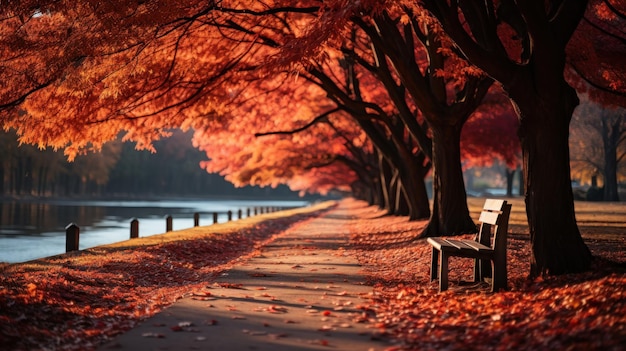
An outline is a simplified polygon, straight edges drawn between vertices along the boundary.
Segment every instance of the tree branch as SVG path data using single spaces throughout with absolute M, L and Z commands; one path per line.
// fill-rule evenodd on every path
M 258 137 L 272 135 L 288 135 L 295 134 L 301 132 L 326 119 L 330 115 L 341 110 L 339 108 L 335 108 L 328 111 L 316 117 L 310 122 L 303 126 L 292 130 L 286 131 L 278 131 L 259 133 L 254 133 L 255 137 Z
M 622 91 L 618 91 L 607 87 L 593 81 L 588 77 L 584 75 L 584 74 L 577 66 L 570 62 L 569 61 L 569 66 L 575 71 L 577 75 L 587 83 L 596 89 L 597 89 L 603 92 L 612 94 L 620 96 L 626 97 L 626 92 Z
M 499 81 L 506 86 L 518 76 L 525 74 L 524 66 L 519 66 L 511 62 L 507 54 L 500 49 L 492 51 L 476 42 L 469 33 L 467 33 L 458 16 L 458 4 L 459 0 L 451 1 L 449 5 L 447 1 L 433 0 L 423 0 L 424 5 L 439 21 L 447 33 L 454 41 L 468 60 L 484 71 L 489 73 L 494 79 Z M 501 47 L 502 43 L 491 43 L 497 47 Z
M 13 100 L 3 104 L 0 104 L 0 110 L 5 110 L 7 109 L 16 107 L 25 101 L 30 95 L 51 85 L 53 81 L 52 79 L 35 87 L 28 91 L 22 95 L 14 99 Z

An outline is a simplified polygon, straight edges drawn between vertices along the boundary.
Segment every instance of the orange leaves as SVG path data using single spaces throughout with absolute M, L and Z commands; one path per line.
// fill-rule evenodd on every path
M 378 282 L 369 306 L 376 314 L 372 326 L 383 334 L 405 345 L 402 349 L 438 349 L 463 350 L 472 344 L 478 349 L 554 349 L 566 347 L 581 349 L 610 349 L 624 342 L 623 329 L 626 324 L 626 305 L 623 292 L 626 285 L 626 277 L 607 261 L 600 260 L 589 273 L 548 278 L 532 282 L 527 281 L 527 259 L 530 254 L 529 241 L 523 237 L 510 239 L 508 249 L 510 290 L 494 294 L 488 292 L 489 284 L 463 284 L 472 277 L 461 274 L 457 267 L 469 263 L 450 260 L 450 276 L 455 285 L 451 291 L 438 294 L 436 282 L 429 282 L 430 251 L 424 241 L 406 241 L 414 233 L 419 232 L 420 223 L 403 223 L 397 219 L 385 217 L 372 220 L 362 218 L 351 226 L 353 248 L 372 281 Z M 603 248 L 598 248 L 596 254 L 603 257 L 623 248 L 607 245 Z M 374 218 L 373 213 L 363 213 L 363 216 Z M 603 338 L 597 338 L 594 333 L 603 334 Z
M 130 139 L 149 150 L 151 141 L 160 138 L 164 129 L 180 127 L 193 127 L 195 119 L 203 119 L 219 110 L 224 100 L 229 101 L 230 97 L 220 93 L 227 90 L 226 75 L 231 67 L 249 48 L 249 42 L 224 40 L 221 32 L 211 30 L 206 22 L 198 21 L 182 28 L 166 24 L 174 20 L 194 15 L 200 7 L 188 2 L 175 5 L 159 0 L 149 1 L 149 8 L 126 2 L 117 2 L 92 8 L 88 3 L 72 4 L 60 2 L 52 9 L 24 23 L 3 20 L 0 26 L 0 33 L 7 34 L 7 40 L 0 40 L 0 51 L 5 59 L 13 56 L 20 59 L 2 61 L 0 68 L 6 83 L 0 90 L 0 106 L 24 100 L 19 112 L 34 118 L 20 118 L 8 113 L 2 126 L 19 128 L 25 142 L 66 149 L 70 158 L 95 144 L 96 150 L 105 142 L 112 139 L 122 130 L 128 131 Z M 12 9 L 3 5 L 1 10 L 3 14 Z M 27 18 L 33 13 L 23 13 Z M 42 88 L 31 93 L 32 88 Z
M 72 4 L 62 1 L 26 24 L 3 22 L 0 39 L 0 52 L 20 57 L 0 69 L 9 85 L 0 88 L 0 106 L 15 102 L 20 108 L 19 113 L 2 115 L 3 127 L 17 128 L 23 142 L 64 149 L 70 159 L 87 151 L 99 151 L 106 142 L 113 140 L 123 131 L 123 140 L 135 142 L 138 149 L 154 150 L 151 142 L 167 136 L 170 128 L 196 129 L 195 145 L 208 153 L 211 160 L 203 165 L 209 171 L 222 173 L 239 186 L 251 184 L 274 186 L 289 183 L 294 189 L 325 193 L 336 187 L 346 191 L 357 177 L 346 165 L 337 165 L 336 158 L 351 156 L 345 145 L 346 140 L 355 140 L 359 147 L 369 147 L 358 128 L 330 115 L 333 126 L 321 122 L 308 132 L 282 137 L 255 138 L 253 133 L 289 130 L 301 127 L 336 106 L 318 87 L 294 76 L 290 70 L 286 73 L 267 63 L 280 51 L 277 47 L 303 36 L 316 43 L 325 42 L 331 37 L 339 37 L 344 27 L 332 18 L 348 21 L 347 14 L 352 10 L 336 5 L 324 18 L 316 18 L 316 8 L 308 8 L 303 12 L 249 16 L 249 9 L 265 10 L 283 3 L 228 3 L 238 11 L 207 10 L 205 2 L 188 2 L 172 5 L 160 0 L 139 4 L 116 1 L 92 8 L 88 3 Z M 310 58 L 301 54 L 323 51 L 319 44 L 303 48 L 289 47 L 289 63 Z M 311 30 L 311 23 L 327 23 L 340 31 L 321 26 L 323 36 Z M 24 96 L 33 86 L 42 88 Z M 14 11 L 25 11 L 29 7 L 19 8 L 12 5 Z M 320 173 L 315 167 L 329 167 Z M 375 89 L 366 89 L 365 94 L 371 94 Z M 254 33 L 260 27 L 264 33 Z
M 355 180 L 355 174 L 344 164 L 332 161 L 338 158 L 351 157 L 344 138 L 348 138 L 359 142 L 358 147 L 367 147 L 367 143 L 362 140 L 362 133 L 355 124 L 342 116 L 330 115 L 327 120 L 332 122 L 332 126 L 323 120 L 295 133 L 289 133 L 310 124 L 318 116 L 334 108 L 320 89 L 305 81 L 296 83 L 285 73 L 271 79 L 251 84 L 235 98 L 241 103 L 228 112 L 228 123 L 216 124 L 205 124 L 205 129 L 197 131 L 194 137 L 195 145 L 206 152 L 210 160 L 202 164 L 210 172 L 219 172 L 237 186 L 254 185 L 275 187 L 280 184 L 287 184 L 294 190 L 305 190 L 323 193 L 333 188 L 346 187 Z M 270 132 L 284 132 L 279 135 L 255 136 L 255 133 L 268 133 Z
M 272 305 L 268 307 L 267 310 L 269 313 L 278 314 L 286 313 L 287 312 L 287 308 L 280 306 L 276 305 Z
M 85 345 L 98 343 L 106 337 L 128 330 L 140 320 L 152 315 L 190 291 L 194 291 L 190 297 L 203 301 L 215 299 L 204 283 L 232 265 L 232 260 L 255 252 L 259 245 L 296 222 L 309 216 L 297 216 L 259 223 L 253 227 L 235 228 L 226 232 L 195 239 L 163 243 L 134 250 L 94 248 L 82 255 L 46 259 L 32 264 L 18 264 L 1 267 L 0 280 L 0 338 L 4 349 L 53 349 L 61 347 L 68 350 L 84 349 Z M 173 330 L 192 331 L 195 326 L 182 324 L 172 326 Z M 286 312 L 279 306 L 274 306 L 267 312 L 280 314 Z M 164 333 L 149 333 L 143 337 L 164 338 Z M 226 287 L 242 289 L 243 285 L 233 284 Z M 204 324 L 211 325 L 218 324 L 216 320 L 209 320 Z
M 26 287 L 26 288 L 28 295 L 33 296 L 33 297 L 36 295 L 37 285 L 33 283 L 29 283 Z

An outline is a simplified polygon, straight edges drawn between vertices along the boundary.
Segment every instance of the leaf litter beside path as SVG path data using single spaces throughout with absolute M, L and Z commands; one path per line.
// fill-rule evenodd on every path
M 469 279 L 472 261 L 451 259 L 450 291 L 438 294 L 436 282 L 429 282 L 430 249 L 424 240 L 412 240 L 426 222 L 409 222 L 403 217 L 390 217 L 375 208 L 358 201 L 344 200 L 341 205 L 351 207 L 353 217 L 349 219 L 352 239 L 350 252 L 357 256 L 375 287 L 370 304 L 360 307 L 376 314 L 376 319 L 369 319 L 375 335 L 393 340 L 396 346 L 388 350 L 432 349 L 437 350 L 561 349 L 582 350 L 593 349 L 622 350 L 626 344 L 625 274 L 623 267 L 626 262 L 626 205 L 614 204 L 600 210 L 588 202 L 580 205 L 586 215 L 578 217 L 582 234 L 597 259 L 593 271 L 582 274 L 548 278 L 531 282 L 526 279 L 530 252 L 522 200 L 515 203 L 510 227 L 512 234 L 509 243 L 509 291 L 490 294 L 487 285 L 459 285 L 458 280 Z M 257 248 L 297 223 L 318 215 L 322 208 L 277 214 L 261 216 L 217 226 L 203 227 L 134 240 L 26 263 L 0 267 L 0 346 L 13 350 L 48 349 L 64 350 L 95 349 L 102 340 L 131 328 L 184 295 L 202 288 L 214 277 L 241 260 L 256 254 Z M 469 199 L 472 212 L 476 214 L 485 199 Z
M 383 337 L 391 339 L 395 345 L 392 350 L 626 350 L 626 204 L 607 204 L 577 203 L 577 215 L 582 233 L 595 258 L 592 270 L 586 273 L 544 278 L 529 282 L 530 247 L 522 199 L 514 199 L 508 246 L 508 265 L 509 291 L 490 293 L 488 284 L 463 284 L 471 279 L 473 260 L 451 257 L 449 278 L 451 283 L 451 289 L 439 294 L 437 282 L 430 282 L 429 275 L 431 249 L 424 239 L 414 240 L 415 235 L 425 226 L 427 222 L 409 222 L 403 217 L 384 216 L 384 212 L 357 202 L 352 203 L 355 218 L 350 225 L 351 247 L 375 288 L 369 308 L 377 314 L 371 326 Z M 472 213 L 476 218 L 485 199 L 469 199 Z
M 242 260 L 257 254 L 260 247 L 268 243 L 295 224 L 320 215 L 324 211 L 335 205 L 331 201 L 316 206 L 264 215 L 212 226 L 200 227 L 126 241 L 24 263 L 0 266 L 0 348 L 10 350 L 93 350 L 106 339 L 127 330 L 171 304 L 181 297 L 205 286 L 216 276 Z

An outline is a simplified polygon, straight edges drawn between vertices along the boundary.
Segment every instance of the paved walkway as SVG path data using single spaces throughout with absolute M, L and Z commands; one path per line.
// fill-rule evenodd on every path
M 368 328 L 367 313 L 359 308 L 371 290 L 365 283 L 356 259 L 346 254 L 343 248 L 347 243 L 349 230 L 345 227 L 349 222 L 349 210 L 338 208 L 327 212 L 324 216 L 301 223 L 263 249 L 261 254 L 233 268 L 205 289 L 185 298 L 109 343 L 102 346 L 100 350 L 250 350 L 382 350 L 389 345 L 372 337 L 374 330 Z

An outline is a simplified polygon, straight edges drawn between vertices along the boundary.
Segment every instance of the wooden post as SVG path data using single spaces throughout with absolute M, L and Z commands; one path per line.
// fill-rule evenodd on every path
M 232 212 L 230 209 L 227 213 L 228 219 L 228 221 L 231 221 L 232 219 Z
M 258 213 L 258 207 L 254 207 L 254 215 L 257 215 Z
M 70 223 L 65 229 L 66 229 L 66 252 L 74 251 L 79 250 L 79 238 L 80 230 L 79 226 L 74 223 Z
M 219 223 L 218 222 L 218 214 L 219 213 L 215 212 L 213 214 L 213 224 Z
M 133 218 L 131 221 L 130 226 L 130 237 L 131 239 L 140 237 L 139 236 L 139 222 L 137 218 Z
M 194 227 L 198 227 L 199 225 L 199 215 L 200 217 L 199 213 L 194 213 Z
M 238 219 L 242 219 L 242 211 L 240 208 L 238 211 Z
M 173 226 L 172 224 L 173 220 L 171 215 L 167 215 L 166 218 L 166 232 L 169 232 L 173 230 Z
M 246 213 L 246 217 L 250 217 L 251 211 L 251 209 L 249 208 L 247 208 Z

